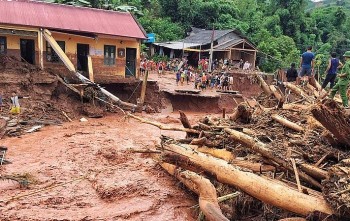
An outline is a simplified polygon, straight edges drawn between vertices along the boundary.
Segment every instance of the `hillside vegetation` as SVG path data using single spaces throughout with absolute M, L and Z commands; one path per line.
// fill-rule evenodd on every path
M 279 67 L 287 67 L 292 62 L 298 62 L 300 55 L 308 45 L 313 46 L 317 56 L 317 64 L 323 69 L 331 51 L 335 51 L 338 55 L 342 55 L 346 50 L 350 50 L 350 34 L 348 30 L 350 26 L 349 11 L 349 1 L 343 0 L 325 0 L 325 6 L 316 8 L 314 4 L 308 0 L 234 0 L 132 0 L 128 1 L 122 0 L 111 0 L 107 1 L 93 0 L 55 0 L 60 3 L 82 5 L 113 10 L 125 10 L 133 12 L 148 33 L 155 33 L 157 42 L 183 39 L 192 26 L 208 29 L 237 29 L 253 42 L 261 52 L 259 56 L 259 67 L 266 71 L 273 71 Z

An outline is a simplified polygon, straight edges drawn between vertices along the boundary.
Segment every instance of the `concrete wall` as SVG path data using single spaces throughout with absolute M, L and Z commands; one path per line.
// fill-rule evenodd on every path
M 91 56 L 93 65 L 94 77 L 96 83 L 116 83 L 120 79 L 125 78 L 126 52 L 127 47 L 136 49 L 136 77 L 139 77 L 140 55 L 140 40 L 131 38 L 111 36 L 107 36 L 99 35 L 96 39 L 82 36 L 57 32 L 51 32 L 56 41 L 65 41 L 65 53 L 77 68 L 77 44 L 88 44 L 90 49 L 89 54 Z M 35 64 L 39 66 L 40 62 L 39 55 L 39 47 L 38 37 L 21 36 L 9 34 L 0 34 L 0 36 L 6 37 L 7 41 L 7 54 L 20 58 L 20 39 L 33 39 L 35 42 Z M 116 46 L 116 60 L 115 65 L 109 66 L 104 64 L 104 45 L 111 45 Z M 51 68 L 66 69 L 63 63 L 56 63 L 48 61 L 46 55 L 46 45 L 47 43 L 44 38 L 43 48 L 44 52 L 43 57 L 43 62 L 44 68 Z M 2 26 L 0 24 L 0 28 L 4 28 L 37 32 L 40 30 L 34 28 Z M 125 49 L 124 57 L 118 57 L 118 49 Z

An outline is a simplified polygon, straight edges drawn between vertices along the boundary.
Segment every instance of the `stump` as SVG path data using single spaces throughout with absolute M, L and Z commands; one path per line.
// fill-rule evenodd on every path
M 341 147 L 350 148 L 350 119 L 346 116 L 344 111 L 341 108 L 335 101 L 331 100 L 325 100 L 322 104 L 314 105 L 311 111 L 314 117 L 328 130 L 332 133 L 340 145 Z

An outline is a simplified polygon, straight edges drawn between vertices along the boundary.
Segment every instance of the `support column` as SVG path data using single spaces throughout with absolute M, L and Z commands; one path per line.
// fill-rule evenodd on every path
M 40 67 L 43 71 L 44 67 L 44 62 L 43 47 L 44 47 L 43 40 L 43 35 L 42 30 L 41 28 L 38 32 L 38 41 L 39 55 L 39 59 Z
M 254 51 L 254 57 L 253 68 L 257 67 L 256 66 L 256 63 L 257 51 Z

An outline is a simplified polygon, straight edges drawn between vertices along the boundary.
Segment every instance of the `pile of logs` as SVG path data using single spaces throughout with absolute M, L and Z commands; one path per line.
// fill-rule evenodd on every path
M 262 79 L 258 78 L 267 96 L 275 96 L 278 102 L 275 108 L 266 108 L 259 104 L 252 106 L 247 102 L 240 104 L 231 116 L 205 116 L 197 122 L 191 123 L 185 114 L 180 111 L 180 119 L 183 126 L 168 126 L 129 114 L 127 115 L 144 123 L 150 124 L 164 130 L 182 131 L 186 133 L 186 138 L 179 138 L 161 137 L 161 145 L 157 150 L 151 151 L 152 155 L 167 172 L 175 177 L 189 189 L 199 196 L 199 207 L 207 220 L 251 219 L 259 217 L 263 219 L 266 214 L 273 213 L 273 218 L 264 218 L 271 220 L 278 220 L 290 217 L 299 218 L 293 220 L 319 220 L 345 220 L 350 219 L 350 154 L 347 148 L 350 148 L 350 118 L 336 102 L 327 100 L 322 102 L 317 102 L 317 93 L 311 90 L 313 86 L 302 88 L 290 83 L 283 85 L 302 99 L 301 108 L 293 108 L 286 103 L 285 94 L 274 86 L 268 86 Z M 229 187 L 247 197 L 252 197 L 256 201 L 262 202 L 261 207 L 244 214 L 233 208 L 234 214 L 227 215 L 222 209 L 219 196 L 224 194 L 217 187 L 218 183 Z M 244 201 L 236 199 L 230 206 L 237 207 Z M 238 198 L 236 192 L 230 196 Z

